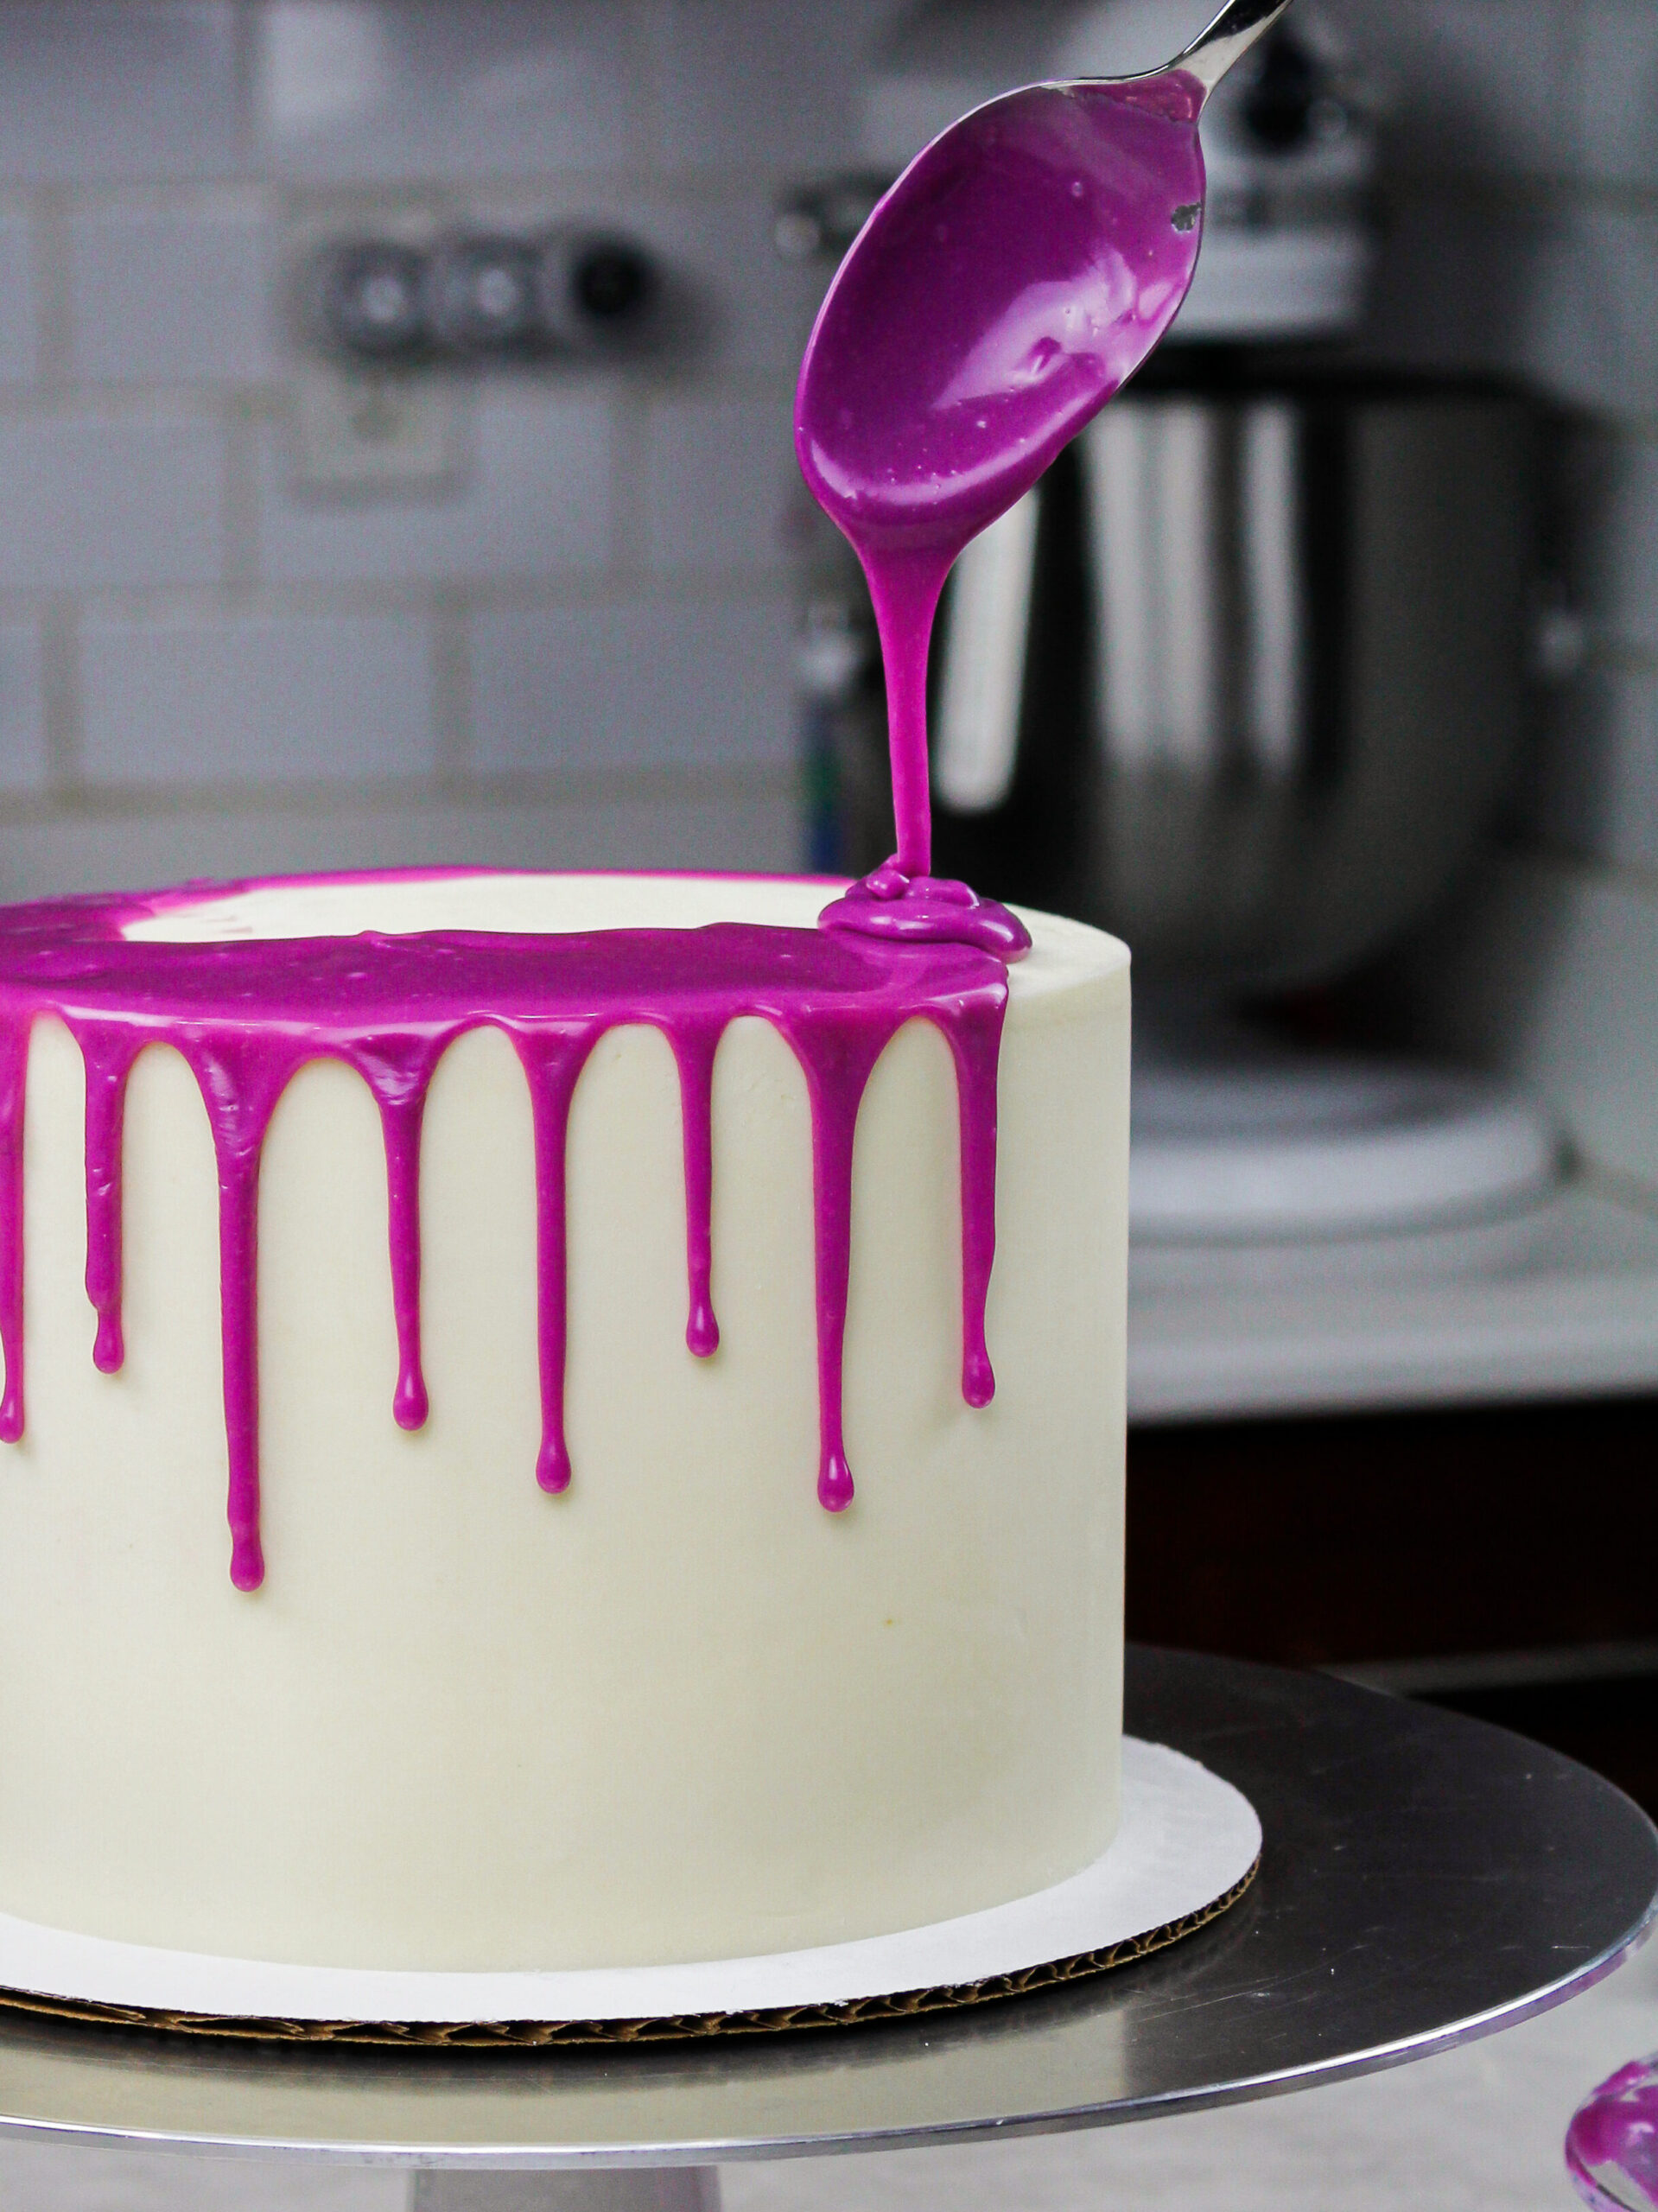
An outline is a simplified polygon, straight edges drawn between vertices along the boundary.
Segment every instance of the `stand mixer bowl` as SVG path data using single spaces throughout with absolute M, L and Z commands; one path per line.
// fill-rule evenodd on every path
M 1432 904 L 1471 853 L 1509 782 L 1527 720 L 1527 648 L 1536 569 L 1537 421 L 1524 399 L 1494 387 L 1392 378 L 1319 366 L 1239 366 L 1175 369 L 1124 392 L 1066 451 L 1032 493 L 962 555 L 949 587 L 931 657 L 937 864 L 998 895 L 1065 912 L 1109 928 L 1133 944 L 1139 974 L 1218 993 L 1280 988 L 1338 975 L 1386 944 Z M 854 842 L 884 850 L 885 827 L 854 828 Z

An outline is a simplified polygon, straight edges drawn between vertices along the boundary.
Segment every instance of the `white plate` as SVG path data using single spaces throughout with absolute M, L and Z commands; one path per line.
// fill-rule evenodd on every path
M 1262 1834 L 1254 1809 L 1236 1789 L 1174 1749 L 1124 1738 L 1122 1823 L 1111 1848 L 1081 1873 L 1012 1903 L 898 1933 L 803 1951 L 659 1967 L 529 1972 L 428 1972 L 297 1966 L 161 1949 L 76 1934 L 0 1914 L 0 1988 L 69 2002 L 235 2018 L 372 2023 L 600 2022 L 841 2005 L 873 1998 L 983 1982 L 1118 1945 L 1201 1913 L 1237 1887 L 1258 1858 Z

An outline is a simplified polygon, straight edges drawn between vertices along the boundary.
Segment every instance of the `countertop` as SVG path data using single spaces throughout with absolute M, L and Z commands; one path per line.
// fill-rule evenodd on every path
M 1137 1245 L 1130 1257 L 1128 1403 L 1132 1421 L 1160 1422 L 1247 1414 L 1346 1411 L 1615 1393 L 1658 1386 L 1658 1219 L 1580 1180 L 1514 1214 L 1460 1226 L 1295 1244 Z

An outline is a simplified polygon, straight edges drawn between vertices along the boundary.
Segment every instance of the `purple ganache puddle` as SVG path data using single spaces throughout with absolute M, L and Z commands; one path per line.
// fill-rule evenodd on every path
M 1017 960 L 1031 949 L 1030 932 L 1011 911 L 996 901 L 983 899 L 962 882 L 930 877 L 911 880 L 891 859 L 823 910 L 818 919 L 821 927 L 909 943 L 953 943 L 975 945 L 1007 961 Z
M 1566 2138 L 1566 2161 L 1569 2176 L 1584 2202 L 1599 2212 L 1611 2212 L 1644 2199 L 1658 2206 L 1658 2055 L 1628 2063 L 1598 2086 L 1574 2113 Z
M 269 1119 L 287 1083 L 307 1061 L 332 1057 L 358 1070 L 378 1102 L 385 1146 L 392 1296 L 400 1361 L 392 1415 L 403 1429 L 419 1428 L 429 1410 L 420 1350 L 419 1141 L 427 1090 L 441 1054 L 466 1030 L 492 1025 L 509 1036 L 526 1072 L 533 1119 L 537 1210 L 538 1348 L 543 1431 L 536 1475 L 544 1491 L 562 1491 L 572 1478 L 562 1414 L 566 1338 L 565 1142 L 574 1087 L 594 1044 L 612 1027 L 648 1023 L 667 1038 L 679 1068 L 686 1198 L 689 1349 L 708 1357 L 720 1341 L 711 1297 L 712 1090 L 716 1048 L 728 1022 L 746 1014 L 770 1020 L 797 1053 L 809 1089 L 812 1130 L 821 1503 L 837 1511 L 853 1497 L 841 1417 L 854 1134 L 864 1084 L 887 1041 L 912 1017 L 931 1020 L 950 1047 L 957 1079 L 961 1175 L 963 1397 L 982 1406 L 994 1389 L 983 1327 L 994 1249 L 997 1061 L 1007 998 L 1006 968 L 994 952 L 969 943 L 867 942 L 844 933 L 727 924 L 700 928 L 530 936 L 458 931 L 194 944 L 126 938 L 122 927 L 155 911 L 154 899 L 67 899 L 0 910 L 0 1343 L 5 1366 L 0 1440 L 23 1433 L 23 1124 L 29 1034 L 41 1014 L 59 1016 L 79 1042 L 86 1064 L 86 1290 L 98 1318 L 94 1363 L 106 1373 L 121 1367 L 121 1148 L 125 1084 L 137 1054 L 149 1043 L 174 1046 L 194 1071 L 212 1128 L 219 1192 L 221 1328 L 232 1581 L 245 1591 L 260 1585 L 257 1265 L 259 1165 Z
M 1204 87 L 1178 69 L 1137 83 L 1036 86 L 988 104 L 927 147 L 881 201 L 840 268 L 818 316 L 803 363 L 795 410 L 796 448 L 808 487 L 857 550 L 869 584 L 885 661 L 901 898 L 937 909 L 939 889 L 931 880 L 926 709 L 928 647 L 937 599 L 950 566 L 969 541 L 1028 490 L 1061 448 L 1139 366 L 1172 321 L 1196 268 L 1204 179 L 1197 127 Z

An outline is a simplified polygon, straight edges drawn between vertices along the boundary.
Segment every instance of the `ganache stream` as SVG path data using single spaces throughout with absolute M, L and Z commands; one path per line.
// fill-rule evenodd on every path
M 121 1158 L 125 1084 L 147 1045 L 173 1046 L 194 1071 L 211 1124 L 219 1183 L 221 1323 L 232 1582 L 249 1592 L 261 1584 L 257 1272 L 259 1168 L 264 1135 L 279 1096 L 302 1065 L 332 1058 L 357 1070 L 376 1098 L 385 1144 L 391 1287 L 399 1355 L 393 1418 L 416 1430 L 429 1412 L 420 1345 L 419 1155 L 424 1099 L 441 1053 L 467 1030 L 493 1026 L 509 1037 L 524 1069 L 532 1110 L 537 1192 L 541 1488 L 562 1492 L 572 1479 L 563 1418 L 566 1331 L 565 1147 L 571 1100 L 588 1054 L 609 1028 L 642 1023 L 663 1033 L 677 1061 L 682 1105 L 690 1351 L 706 1358 L 720 1341 L 711 1295 L 712 1090 L 716 1046 L 729 1021 L 750 1014 L 771 1022 L 796 1052 L 808 1086 L 812 1127 L 820 1502 L 838 1512 L 854 1495 L 841 1418 L 854 1140 L 860 1100 L 880 1052 L 905 1022 L 919 1016 L 937 1027 L 951 1051 L 957 1082 L 962 1230 L 962 1395 L 975 1407 L 993 1395 L 984 1312 L 994 1252 L 997 1065 L 1007 992 L 1005 958 L 982 944 L 871 940 L 855 934 L 726 923 L 696 929 L 515 935 L 463 931 L 192 943 L 127 938 L 123 929 L 179 898 L 61 900 L 0 909 L 0 1346 L 5 1366 L 0 1441 L 23 1434 L 23 1133 L 28 1046 L 35 1019 L 56 1015 L 78 1041 L 86 1065 L 86 1290 L 97 1318 L 93 1361 L 106 1374 L 122 1366 Z M 195 887 L 192 899 L 244 887 Z

